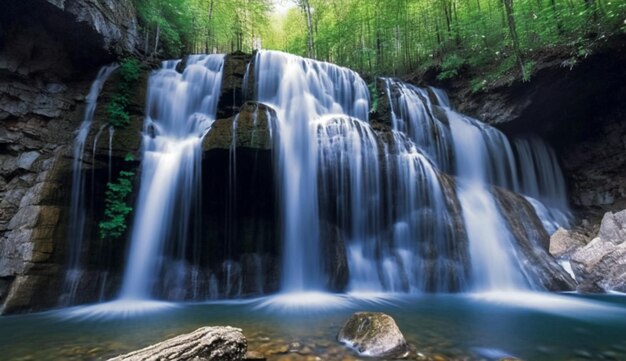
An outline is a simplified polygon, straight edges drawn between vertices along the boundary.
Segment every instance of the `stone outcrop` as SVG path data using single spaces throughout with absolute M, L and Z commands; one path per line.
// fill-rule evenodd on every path
M 505 190 L 494 187 L 494 194 L 498 205 L 509 229 L 515 238 L 516 256 L 520 264 L 532 265 L 532 267 L 525 267 L 529 276 L 546 290 L 555 291 L 567 291 L 576 289 L 576 283 L 572 278 L 555 260 L 549 253 L 550 238 L 530 203 L 522 196 Z
M 109 361 L 137 361 L 160 360 L 197 361 L 237 361 L 242 360 L 246 353 L 247 347 L 247 341 L 243 334 L 241 329 L 225 326 L 227 327 L 204 327 L 188 334 L 181 335 L 130 353 L 109 359 Z
M 392 317 L 383 313 L 371 312 L 358 312 L 353 314 L 343 327 L 340 330 L 337 336 L 338 341 L 352 348 L 361 355 L 370 357 L 403 358 L 409 355 L 409 347 L 401 332 Z
M 71 152 L 75 132 L 83 118 L 85 97 L 100 65 L 126 54 L 136 53 L 138 43 L 136 15 L 131 0 L 25 0 L 4 2 L 0 14 L 0 301 L 3 305 L 0 312 L 6 313 L 46 308 L 57 305 L 60 279 L 66 259 L 65 254 L 66 226 L 68 222 L 67 208 L 71 183 Z M 85 146 L 86 158 L 91 163 L 91 146 Z M 94 139 L 92 135 L 87 144 L 92 145 Z
M 65 13 L 73 17 L 76 23 L 86 24 L 91 31 L 100 35 L 102 39 L 104 48 L 111 53 L 117 55 L 124 55 L 130 53 L 136 52 L 139 45 L 138 23 L 135 9 L 131 0 L 46 0 L 46 2 L 56 7 Z
M 247 101 L 239 110 L 237 114 L 225 119 L 219 119 L 214 122 L 209 132 L 206 136 L 203 143 L 203 150 L 208 151 L 216 149 L 246 148 L 262 150 L 271 150 L 273 146 L 272 134 L 276 134 L 276 112 L 270 106 L 257 102 Z
M 68 75 L 76 71 L 81 72 L 111 61 L 118 57 L 138 52 L 139 43 L 138 28 L 135 10 L 131 0 L 26 0 L 6 2 L 0 15 L 0 23 L 2 27 L 0 34 L 0 41 L 10 53 L 0 52 L 0 63 L 13 72 L 24 75 L 35 73 L 44 73 L 48 76 L 57 75 Z
M 252 55 L 241 52 L 237 52 L 226 55 L 224 62 L 224 67 L 222 83 L 218 107 L 217 118 L 228 118 L 235 115 L 240 109 L 243 103 L 248 100 L 254 99 L 254 93 L 252 88 L 253 82 L 253 71 L 251 63 L 252 59 Z M 243 84 L 247 71 L 249 76 L 247 84 Z
M 577 278 L 580 282 L 580 289 L 584 291 L 612 290 L 626 293 L 626 240 L 624 236 L 626 231 L 626 223 L 623 223 L 626 215 L 626 210 L 617 213 L 607 212 L 603 218 L 598 236 L 586 245 L 576 250 L 571 256 L 570 261 Z
M 597 215 L 588 213 L 594 209 L 605 210 L 618 210 L 626 207 L 626 109 L 618 110 L 610 115 L 591 118 L 588 122 L 596 124 L 594 129 L 589 132 L 589 136 L 584 140 L 570 147 L 562 153 L 564 171 L 567 176 L 573 205 L 582 210 L 583 216 L 591 218 L 602 217 L 603 211 Z M 626 96 L 625 89 L 622 96 Z

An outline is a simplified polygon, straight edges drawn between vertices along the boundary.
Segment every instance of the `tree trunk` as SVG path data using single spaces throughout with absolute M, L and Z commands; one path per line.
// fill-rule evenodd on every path
M 211 0 L 209 4 L 208 15 L 208 20 L 206 37 L 205 46 L 205 53 L 208 54 L 210 53 L 210 47 L 211 31 L 212 19 L 214 4 L 214 0 Z
M 313 40 L 314 32 L 310 5 L 308 0 L 300 0 L 300 5 L 304 14 L 306 18 L 307 26 L 307 55 L 310 59 L 315 57 L 314 46 L 314 38 Z
M 507 22 L 515 56 L 519 66 L 522 73 L 523 78 L 526 79 L 527 77 L 525 70 L 520 48 L 518 36 L 516 30 L 514 15 L 513 10 L 513 0 L 502 0 L 505 8 Z
M 187 361 L 198 360 L 233 361 L 243 359 L 247 349 L 247 342 L 240 329 L 229 327 L 203 327 L 191 333 L 178 336 L 133 352 L 110 359 L 107 361 L 137 361 L 160 360 L 172 360 Z
M 156 55 L 158 50 L 159 39 L 160 35 L 160 23 L 157 23 L 156 35 L 155 40 L 155 44 L 154 48 L 153 55 Z

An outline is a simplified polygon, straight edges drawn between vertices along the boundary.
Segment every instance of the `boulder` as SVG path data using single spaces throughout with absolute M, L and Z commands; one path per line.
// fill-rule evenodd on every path
M 338 341 L 356 350 L 360 355 L 372 357 L 384 357 L 403 358 L 409 355 L 409 348 L 403 335 L 396 324 L 393 318 L 383 313 L 371 312 L 358 312 L 353 314 L 339 332 L 337 336 Z
M 626 239 L 626 209 L 616 213 L 609 212 L 605 213 L 600 226 L 599 236 L 603 241 L 610 242 L 614 244 L 619 244 L 623 243 Z
M 241 329 L 225 326 L 227 327 L 202 327 L 191 333 L 178 336 L 133 352 L 112 358 L 108 361 L 145 361 L 150 360 L 207 361 L 211 360 L 220 361 L 233 361 L 243 359 L 246 353 L 247 347 L 247 341 L 243 334 Z
M 610 241 L 606 241 L 599 237 L 597 237 L 584 247 L 579 249 L 573 254 L 570 261 L 576 277 L 580 282 L 579 291 L 608 291 L 613 290 L 615 291 L 626 292 L 626 242 L 617 245 Z
M 551 235 L 550 240 L 549 251 L 552 256 L 556 257 L 560 257 L 582 246 L 583 242 L 575 238 L 573 234 L 569 231 L 560 227 Z

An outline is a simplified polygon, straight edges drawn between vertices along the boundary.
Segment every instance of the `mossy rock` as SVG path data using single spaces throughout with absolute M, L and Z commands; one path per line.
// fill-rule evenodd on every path
M 263 150 L 271 150 L 273 145 L 272 137 L 273 131 L 276 121 L 276 113 L 273 108 L 261 103 L 253 102 L 246 102 L 237 115 L 226 119 L 218 119 L 212 126 L 203 143 L 203 150 L 206 151 L 214 149 L 230 149 L 233 145 L 233 122 L 237 122 L 235 129 L 235 137 L 234 146 L 238 148 L 247 148 Z
M 361 355 L 371 357 L 382 357 L 403 358 L 408 356 L 409 352 L 409 347 L 403 335 L 392 317 L 383 313 L 375 312 L 358 312 L 353 314 L 339 332 L 337 336 L 337 340 L 352 348 Z

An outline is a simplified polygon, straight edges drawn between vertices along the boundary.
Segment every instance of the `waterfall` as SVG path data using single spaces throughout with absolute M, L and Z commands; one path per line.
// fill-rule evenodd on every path
M 410 84 L 395 81 L 387 77 L 385 81 L 386 90 L 390 105 L 391 119 L 392 128 L 407 135 L 427 153 L 439 166 L 442 171 L 448 171 L 452 168 L 451 164 L 452 144 L 449 127 L 434 116 L 435 109 L 434 104 L 429 101 L 429 90 L 420 88 Z M 449 104 L 447 96 L 442 91 L 430 91 L 434 94 L 440 94 L 436 97 L 447 106 Z M 396 96 L 391 95 L 397 92 Z
M 90 132 L 95 112 L 97 105 L 97 101 L 105 82 L 118 66 L 113 64 L 101 68 L 90 88 L 90 90 L 86 98 L 86 104 L 84 116 L 73 143 L 72 179 L 69 222 L 68 232 L 69 238 L 68 242 L 69 246 L 68 251 L 69 257 L 65 285 L 66 290 L 69 292 L 69 305 L 73 302 L 80 279 L 81 271 L 81 257 L 83 252 L 84 242 L 85 212 L 85 181 L 83 171 L 83 158 L 85 143 Z
M 448 112 L 454 142 L 457 172 L 459 178 L 457 186 L 458 195 L 462 208 L 462 214 L 467 229 L 471 260 L 473 289 L 478 290 L 498 290 L 524 288 L 524 276 L 516 264 L 517 260 L 511 252 L 510 236 L 491 193 L 487 179 L 485 159 L 489 156 L 487 143 L 478 125 L 470 120 L 454 112 Z
M 201 148 L 202 140 L 214 122 L 221 86 L 224 55 L 192 55 L 188 59 L 182 75 L 175 70 L 180 61 L 166 61 L 160 70 L 154 72 L 149 80 L 142 148 L 142 165 L 139 191 L 132 230 L 131 243 L 120 295 L 120 299 L 150 299 L 164 266 L 186 265 L 185 254 L 190 241 L 197 237 L 190 229 L 200 224 L 196 219 L 199 199 Z M 180 288 L 185 273 L 173 267 L 177 276 L 174 281 Z M 174 261 L 166 264 L 166 253 Z
M 223 203 L 218 219 L 223 219 L 215 231 L 202 233 L 203 216 L 201 166 L 203 137 L 210 131 L 216 117 L 224 65 L 223 55 L 195 55 L 188 57 L 180 74 L 180 61 L 168 61 L 150 75 L 142 144 L 142 168 L 126 266 L 120 293 L 120 300 L 238 298 L 279 288 L 286 294 L 313 291 L 389 292 L 417 293 L 548 288 L 552 280 L 568 285 L 543 247 L 547 231 L 566 222 L 568 214 L 564 181 L 554 152 L 536 137 L 511 141 L 497 129 L 454 111 L 446 93 L 433 87 L 421 88 L 392 79 L 378 81 L 386 92 L 376 119 L 369 120 L 369 91 L 364 81 L 350 69 L 278 52 L 261 50 L 247 66 L 242 83 L 259 104 L 248 103 L 226 123 L 219 123 L 210 139 L 231 135 L 229 141 L 205 159 L 224 159 Z M 256 143 L 259 116 L 268 119 L 267 130 L 272 141 L 279 240 L 282 252 L 257 242 L 247 229 L 241 231 L 239 215 L 248 211 L 241 203 L 247 195 L 246 162 L 258 158 L 241 144 Z M 221 247 L 218 255 L 205 254 L 215 243 Z M 109 128 L 109 154 L 114 133 Z M 271 264 L 279 257 L 280 267 Z M 256 113 L 261 105 L 265 113 Z
M 456 180 L 456 194 L 461 207 L 460 213 L 467 233 L 471 267 L 470 289 L 478 290 L 499 289 L 540 288 L 540 277 L 525 266 L 515 244 L 516 240 L 493 194 L 492 187 L 497 186 L 525 195 L 548 232 L 552 232 L 558 226 L 567 225 L 569 214 L 567 203 L 565 183 L 554 152 L 538 138 L 516 139 L 513 144 L 498 130 L 454 111 L 446 93 L 436 88 L 421 88 L 391 79 L 383 79 L 390 107 L 392 129 L 407 135 L 431 159 L 438 171 L 452 174 Z M 530 223 L 523 227 L 533 227 Z M 536 252 L 542 253 L 537 247 Z
M 367 122 L 369 107 L 369 95 L 366 83 L 353 71 L 327 63 L 319 62 L 283 53 L 271 51 L 259 51 L 254 61 L 257 99 L 276 108 L 279 144 L 276 150 L 278 170 L 278 187 L 280 194 L 283 246 L 283 266 L 281 286 L 282 290 L 288 292 L 316 289 L 322 289 L 324 281 L 320 251 L 317 174 L 315 134 L 311 131 L 310 123 L 321 116 L 331 114 L 352 116 Z

